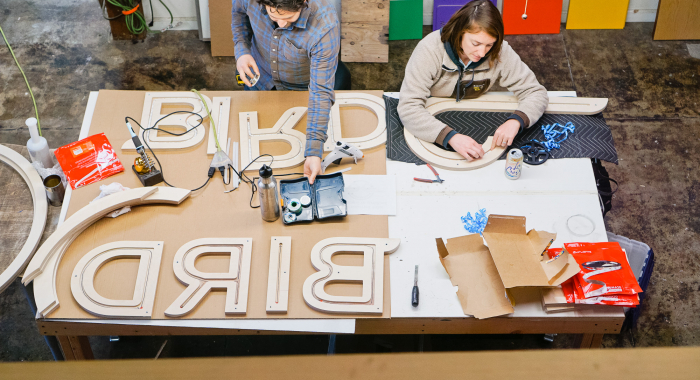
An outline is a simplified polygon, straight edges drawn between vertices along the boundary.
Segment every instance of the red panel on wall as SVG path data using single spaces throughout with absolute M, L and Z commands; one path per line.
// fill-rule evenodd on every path
M 505 35 L 524 34 L 560 34 L 562 7 L 562 0 L 503 0 L 503 15 Z M 524 14 L 528 16 L 524 20 L 523 16 Z

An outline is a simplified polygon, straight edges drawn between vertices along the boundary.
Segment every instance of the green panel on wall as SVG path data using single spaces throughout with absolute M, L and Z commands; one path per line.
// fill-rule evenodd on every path
M 390 6 L 389 40 L 397 40 L 422 39 L 423 17 L 423 0 L 391 0 Z

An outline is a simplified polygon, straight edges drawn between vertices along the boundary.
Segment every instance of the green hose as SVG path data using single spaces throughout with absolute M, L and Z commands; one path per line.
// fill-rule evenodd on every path
M 23 77 L 28 89 L 33 102 L 37 123 L 38 130 L 40 137 L 42 134 L 39 117 L 38 110 L 31 86 L 29 84 L 27 78 L 16 57 L 11 46 L 4 33 L 0 26 L 0 32 L 17 66 Z

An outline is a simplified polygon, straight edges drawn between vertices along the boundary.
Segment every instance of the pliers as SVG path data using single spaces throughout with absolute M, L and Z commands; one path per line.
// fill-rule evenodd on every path
M 414 178 L 415 181 L 427 183 L 440 183 L 445 182 L 439 176 L 439 175 L 435 169 L 428 163 L 426 163 L 427 167 L 431 170 L 437 179 L 436 180 L 432 180 L 420 178 Z

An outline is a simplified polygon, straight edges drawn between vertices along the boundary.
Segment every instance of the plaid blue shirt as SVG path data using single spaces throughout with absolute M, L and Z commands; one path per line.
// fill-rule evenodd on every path
M 309 0 L 307 8 L 303 9 L 298 20 L 281 29 L 268 16 L 264 6 L 253 0 L 233 0 L 232 17 L 232 27 L 235 55 L 239 57 L 249 53 L 255 60 L 260 72 L 260 79 L 253 89 L 270 90 L 274 87 L 278 90 L 309 90 L 307 137 L 305 156 L 315 156 L 322 157 L 324 141 L 326 141 L 330 110 L 335 101 L 334 90 L 335 74 L 337 67 L 340 42 L 340 27 L 334 6 L 326 0 Z

